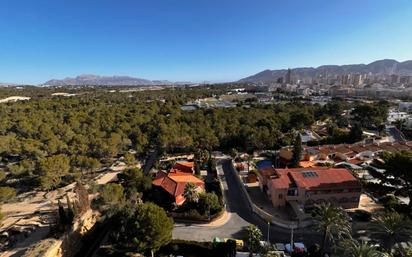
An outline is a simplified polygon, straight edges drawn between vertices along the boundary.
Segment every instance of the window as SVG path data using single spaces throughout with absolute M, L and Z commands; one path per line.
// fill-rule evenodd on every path
M 283 195 L 281 194 L 279 194 L 278 197 L 279 199 L 283 199 Z
M 307 171 L 303 171 L 301 172 L 304 178 L 307 178 L 318 177 L 318 175 L 315 171 L 305 170 Z
M 287 195 L 290 196 L 297 196 L 298 194 L 298 192 L 296 188 L 290 188 L 292 189 L 288 189 Z

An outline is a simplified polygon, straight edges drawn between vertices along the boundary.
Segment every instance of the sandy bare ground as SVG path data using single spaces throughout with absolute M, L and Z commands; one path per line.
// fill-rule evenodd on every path
M 363 210 L 372 213 L 378 212 L 383 210 L 384 208 L 383 206 L 375 202 L 369 195 L 365 194 L 361 194 L 358 208 L 350 209 L 350 211 L 361 210 Z
M 0 234 L 12 231 L 21 232 L 23 236 L 19 239 L 14 248 L 6 252 L 0 253 L 0 257 L 19 256 L 29 247 L 33 244 L 45 238 L 49 235 L 49 226 L 55 222 L 55 216 L 57 212 L 59 199 L 64 205 L 67 194 L 70 198 L 74 198 L 74 188 L 77 183 L 72 183 L 66 186 L 49 192 L 41 191 L 33 191 L 21 194 L 16 197 L 16 201 L 12 203 L 7 203 L 2 205 L 2 212 L 6 217 L 0 222 Z M 102 173 L 96 176 L 94 180 L 97 184 L 102 185 L 117 180 L 117 175 L 125 169 L 130 167 L 121 162 L 118 162 L 110 167 L 110 171 Z M 132 167 L 140 168 L 140 163 Z

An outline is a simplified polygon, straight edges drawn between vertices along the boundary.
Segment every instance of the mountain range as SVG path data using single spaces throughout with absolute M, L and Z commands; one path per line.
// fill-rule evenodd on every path
M 46 82 L 42 85 L 53 86 L 82 86 L 86 85 L 107 86 L 140 86 L 163 85 L 175 85 L 192 84 L 189 82 L 172 82 L 165 80 L 149 80 L 145 79 L 126 76 L 102 76 L 87 74 L 70 78 L 70 77 L 63 79 L 53 79 Z
M 292 68 L 292 76 L 299 78 L 316 77 L 321 76 L 330 76 L 348 74 L 353 74 L 357 73 L 362 74 L 374 74 L 389 75 L 393 74 L 404 75 L 412 75 L 412 60 L 401 62 L 390 59 L 383 59 L 385 60 L 380 60 L 367 64 L 338 65 L 324 65 L 316 68 L 312 67 Z M 288 69 L 282 69 L 278 70 L 265 70 L 254 75 L 239 80 L 238 82 L 272 82 L 286 75 Z

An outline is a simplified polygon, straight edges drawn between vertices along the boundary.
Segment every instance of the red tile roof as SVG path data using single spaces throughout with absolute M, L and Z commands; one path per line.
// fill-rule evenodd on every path
M 161 187 L 167 192 L 171 195 L 174 196 L 176 204 L 181 205 L 185 200 L 184 196 L 183 198 L 184 189 L 187 183 L 191 183 L 195 184 L 199 188 L 204 189 L 204 182 L 196 177 L 190 174 L 182 173 L 168 173 L 161 171 L 159 171 L 156 176 L 156 177 L 153 181 L 153 185 Z
M 283 169 L 276 169 L 276 172 L 281 176 L 278 178 L 272 178 L 272 185 L 276 188 L 289 188 L 291 184 L 296 184 L 297 187 L 304 188 L 307 190 L 331 188 L 331 189 L 342 188 L 340 189 L 353 188 L 359 188 L 360 184 L 358 180 L 346 169 L 342 168 L 325 168 L 313 167 L 311 168 L 305 168 Z M 312 172 L 310 177 L 306 175 L 306 174 Z
M 281 188 L 285 189 L 290 187 L 292 184 L 292 182 L 288 174 L 289 173 L 289 169 L 276 169 L 277 178 L 276 176 L 272 177 L 271 180 L 272 186 L 275 188 Z
M 176 162 L 174 166 L 172 168 L 170 172 L 174 172 L 176 173 L 180 172 L 193 174 L 194 162 Z
M 366 161 L 356 158 L 354 158 L 347 161 L 348 162 L 352 164 L 359 165 L 357 164 L 361 164 Z

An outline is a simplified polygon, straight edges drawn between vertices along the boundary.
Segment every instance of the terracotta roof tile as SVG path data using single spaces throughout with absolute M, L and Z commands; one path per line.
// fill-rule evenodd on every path
M 325 168 L 313 167 L 311 168 L 280 169 L 276 169 L 276 172 L 281 176 L 278 178 L 272 178 L 272 185 L 276 188 L 289 188 L 291 184 L 296 184 L 296 186 L 310 190 L 322 188 L 332 188 L 330 189 L 339 188 L 360 188 L 360 183 L 347 169 L 341 168 Z
M 179 172 L 190 173 L 192 174 L 193 172 L 194 162 L 176 162 L 171 171 L 172 172 L 178 173 Z
M 167 192 L 171 195 L 175 197 L 176 203 L 178 205 L 184 202 L 184 196 L 183 198 L 184 189 L 187 183 L 191 183 L 195 184 L 199 188 L 204 189 L 204 182 L 196 177 L 190 174 L 184 173 L 170 173 L 166 174 L 164 171 L 159 171 L 156 176 L 156 177 L 153 181 L 153 185 L 161 187 Z

